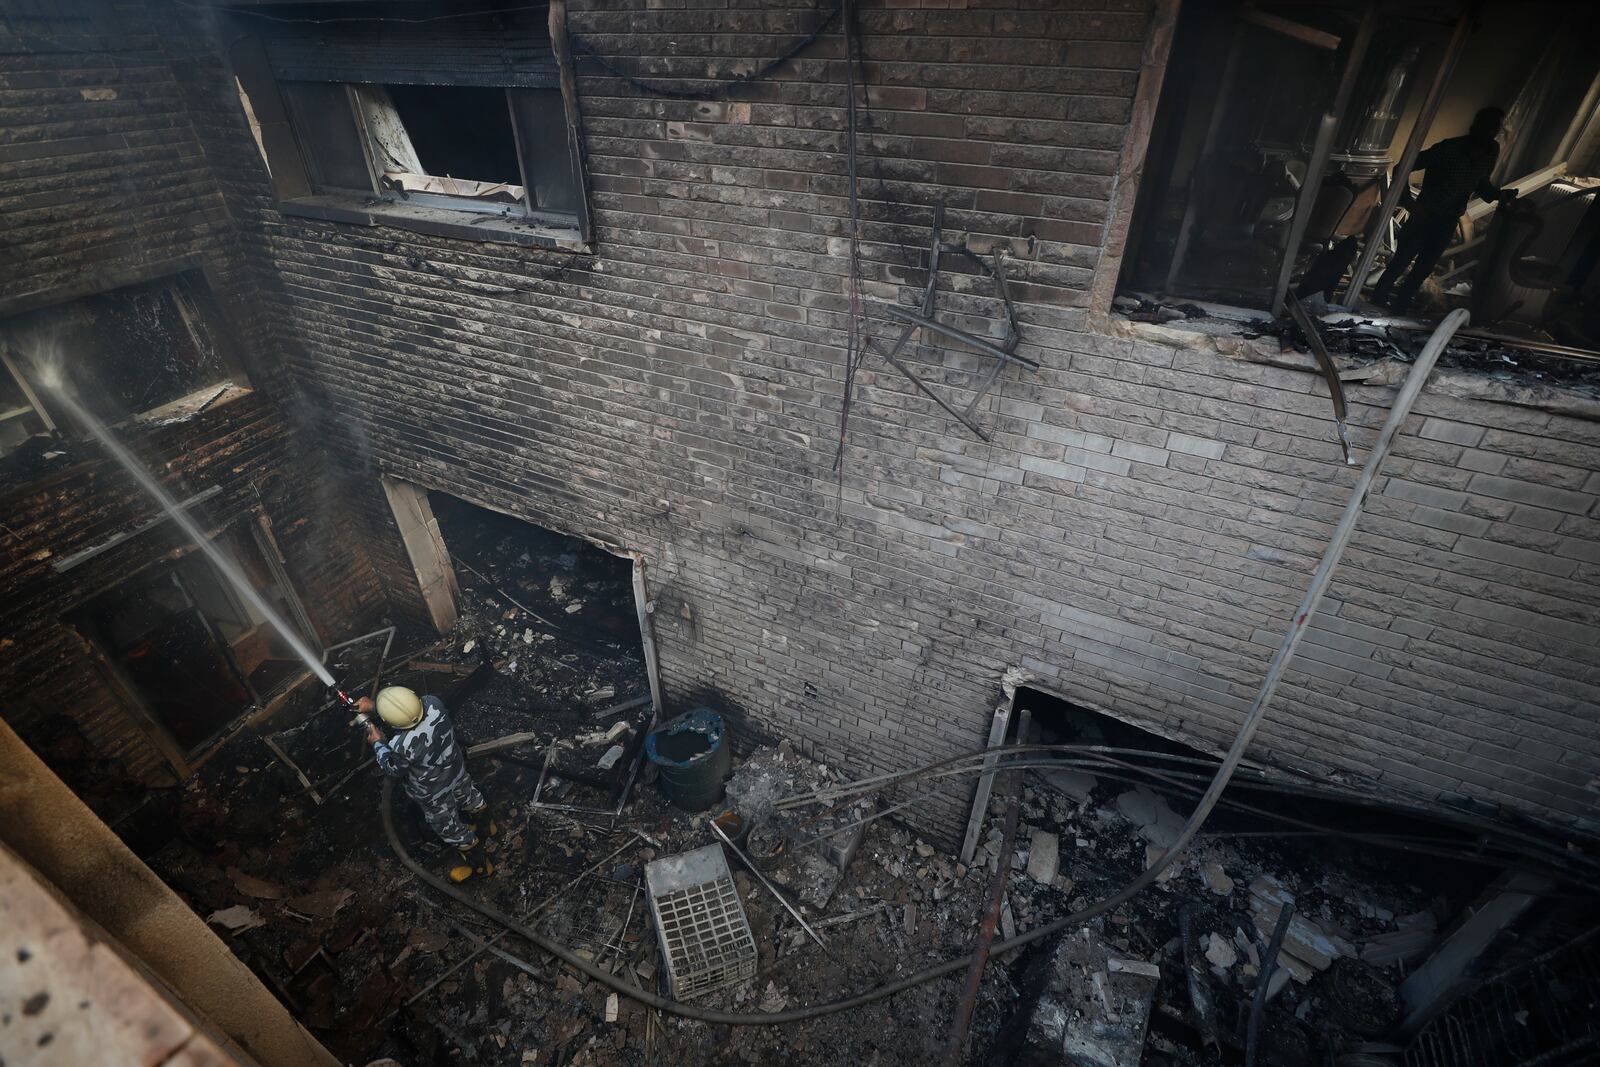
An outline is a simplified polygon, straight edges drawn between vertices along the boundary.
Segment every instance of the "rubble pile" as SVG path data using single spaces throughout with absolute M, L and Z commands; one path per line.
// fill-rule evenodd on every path
M 1520 388 L 1557 388 L 1589 398 L 1600 398 L 1600 364 L 1591 358 L 1567 356 L 1550 349 L 1555 343 L 1547 337 L 1490 336 L 1468 332 L 1454 337 L 1439 358 L 1438 367 L 1464 371 Z M 1419 319 L 1364 315 L 1315 297 L 1302 300 L 1309 313 L 1318 318 L 1317 328 L 1329 353 L 1341 359 L 1341 370 L 1353 370 L 1388 360 L 1411 364 L 1427 341 L 1434 324 Z M 1184 329 L 1217 337 L 1233 336 L 1251 340 L 1271 338 L 1290 348 L 1306 351 L 1306 338 L 1288 315 L 1274 321 L 1263 314 L 1184 301 L 1156 299 L 1145 295 L 1123 294 L 1115 298 L 1113 307 L 1127 321 L 1165 325 L 1182 323 Z
M 990 988 L 987 1018 L 994 1042 L 984 1063 L 1057 1064 L 1065 1048 L 1079 1065 L 1239 1063 L 1251 999 L 1262 976 L 1264 951 L 1285 903 L 1296 906 L 1268 984 L 1260 1063 L 1291 1065 L 1361 1048 L 1390 1032 L 1396 1020 L 1401 969 L 1423 957 L 1436 941 L 1440 915 L 1453 914 L 1464 886 L 1427 867 L 1398 868 L 1327 838 L 1309 848 L 1254 831 L 1200 836 L 1145 892 L 1107 915 L 1025 951 Z M 1184 826 L 1187 809 L 1147 786 L 1100 782 L 1080 770 L 1031 773 L 1024 792 L 1023 819 L 1003 920 L 1020 932 L 1083 908 L 1113 892 L 1162 856 Z M 994 855 L 1002 800 L 990 801 L 991 825 L 981 855 Z M 1193 945 L 1186 953 L 1179 919 L 1186 911 Z

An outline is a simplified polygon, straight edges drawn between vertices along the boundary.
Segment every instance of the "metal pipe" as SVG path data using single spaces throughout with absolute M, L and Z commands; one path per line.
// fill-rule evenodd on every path
M 1272 296 L 1271 313 L 1275 319 L 1281 315 L 1293 268 L 1321 187 L 1336 132 L 1343 120 L 1375 28 L 1377 4 L 1369 2 L 1364 11 L 1330 107 L 1320 121 L 1292 220 Z
M 967 344 L 981 352 L 999 359 L 1014 362 L 1036 371 L 1040 366 L 1037 362 L 995 345 L 991 342 L 902 306 L 879 301 L 871 301 L 872 307 L 890 317 L 925 327 L 941 335 Z
M 989 905 L 980 927 L 962 995 L 958 1000 L 952 1023 L 944 1060 L 945 1067 L 956 1067 L 961 1061 L 961 1056 L 1004 902 L 1005 890 L 1011 871 L 1011 857 L 1014 849 L 1019 812 L 1018 799 L 1014 790 L 1008 802 L 1004 821 L 1002 843 L 995 875 L 992 883 Z
M 828 947 L 825 941 L 810 925 L 793 905 L 787 900 L 754 863 L 728 836 L 714 820 L 709 820 L 707 824 L 723 845 L 732 850 L 735 855 L 769 891 L 819 946 L 828 952 Z
M 1351 307 L 1360 294 L 1377 252 L 1377 236 L 1390 221 L 1409 182 L 1409 176 L 1443 97 L 1443 93 L 1467 40 L 1472 14 L 1469 9 L 1458 19 L 1417 118 L 1379 209 L 1370 220 L 1363 238 L 1363 247 L 1350 281 L 1343 295 L 1343 303 Z

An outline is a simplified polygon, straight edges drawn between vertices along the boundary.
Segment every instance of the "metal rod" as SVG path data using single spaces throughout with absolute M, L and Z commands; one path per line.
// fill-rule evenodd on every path
M 1363 247 L 1343 298 L 1344 305 L 1353 306 L 1360 294 L 1377 252 L 1377 237 L 1392 218 L 1403 192 L 1409 186 L 1409 175 L 1431 126 L 1454 68 L 1465 46 L 1473 13 L 1469 9 L 1459 17 L 1436 71 L 1432 82 L 1380 206 L 1370 220 L 1363 238 Z
M 1301 244 L 1322 185 L 1335 134 L 1343 121 L 1373 34 L 1377 18 L 1377 4 L 1368 2 L 1345 60 L 1343 70 L 1329 110 L 1322 116 L 1302 184 L 1272 295 L 1271 312 L 1274 318 L 1280 315 Z
M 470 940 L 482 952 L 488 952 L 504 960 L 525 973 L 547 984 L 553 982 L 553 976 L 536 968 L 524 960 L 500 948 L 490 940 L 483 937 L 455 920 L 445 916 L 447 925 Z
M 582 872 L 559 891 L 548 896 L 531 910 L 520 917 L 523 923 L 535 918 L 557 900 L 569 894 L 586 878 L 601 866 L 618 855 L 634 843 L 630 840 Z M 504 929 L 494 935 L 467 956 L 431 981 L 406 1001 L 406 1005 L 413 1003 L 432 990 L 440 983 L 459 971 L 481 955 L 486 950 L 513 932 L 509 929 Z
M 1020 340 L 1017 324 L 1015 308 L 1007 286 L 1000 249 L 996 248 L 994 252 L 994 276 L 1007 314 L 1008 328 L 1007 341 L 1001 346 L 1012 352 Z M 1005 363 L 997 360 L 990 368 L 974 391 L 973 395 L 963 412 L 966 418 L 970 419 L 974 416 L 979 405 L 988 394 L 1004 370 Z
M 553 623 L 534 612 L 506 593 L 491 579 L 460 558 L 454 558 L 452 562 L 476 577 L 489 586 L 490 590 L 509 603 L 549 629 L 556 630 L 561 629 Z
M 271 736 L 263 736 L 262 739 L 276 757 L 295 774 L 306 790 L 315 804 L 321 806 L 323 799 L 311 782 L 307 775 L 300 769 L 276 743 Z
M 1347 427 L 1347 407 L 1340 378 L 1336 367 L 1324 344 L 1314 321 L 1294 293 L 1287 293 L 1288 306 L 1294 320 L 1304 334 L 1328 386 L 1333 406 L 1334 417 L 1345 463 L 1351 466 L 1354 462 Z
M 1252 999 L 1247 1032 L 1245 1067 L 1254 1067 L 1257 1057 L 1259 1033 L 1271 979 L 1278 955 L 1294 914 L 1293 902 L 1287 902 L 1282 905 L 1269 943 L 1263 956 L 1255 990 Z
M 647 738 L 641 740 L 638 752 L 618 800 L 616 807 L 611 813 L 613 819 L 621 814 L 627 804 L 639 774 L 647 757 Z M 651 729 L 656 721 L 653 715 Z
M 946 203 L 942 200 L 935 206 L 931 229 L 931 244 L 927 282 L 922 303 L 922 314 L 932 317 L 936 298 L 937 281 L 942 247 L 942 226 Z
M 962 994 L 958 1000 L 951 1026 L 944 1061 L 945 1067 L 956 1067 L 961 1061 L 961 1056 L 1004 902 L 1006 886 L 1011 872 L 1011 857 L 1014 849 L 1019 812 L 1019 803 L 1014 790 L 1008 802 L 1003 827 L 1002 843 L 995 874 L 992 882 L 988 907 L 981 923 Z
M 607 951 L 612 951 L 618 963 L 622 962 L 622 945 L 632 918 L 640 893 L 640 886 L 635 881 L 626 916 L 623 923 L 613 938 L 602 944 L 601 950 L 597 959 L 597 963 L 602 961 Z
M 826 941 L 807 922 L 799 912 L 777 889 L 746 854 L 737 847 L 713 819 L 706 823 L 723 844 L 728 847 L 795 919 L 805 931 L 825 952 L 829 951 Z
M 941 397 L 905 364 L 893 355 L 885 353 L 886 360 L 899 371 L 920 391 L 934 401 L 937 405 L 981 440 L 986 442 L 990 439 L 983 429 L 972 422 L 961 412 L 957 410 Z M 868 337 L 863 347 L 870 347 L 874 342 Z
M 999 359 L 1014 362 L 1033 370 L 1038 370 L 1038 362 L 1000 347 L 987 340 L 955 327 L 949 326 L 919 312 L 899 305 L 878 301 L 871 301 L 872 306 L 881 313 L 904 322 L 910 322 L 927 328 L 943 336 L 965 343 L 983 353 Z
M 886 911 L 889 906 L 885 903 L 879 903 L 867 908 L 826 918 L 818 921 L 815 925 L 818 929 L 826 928 L 855 921 L 876 915 Z

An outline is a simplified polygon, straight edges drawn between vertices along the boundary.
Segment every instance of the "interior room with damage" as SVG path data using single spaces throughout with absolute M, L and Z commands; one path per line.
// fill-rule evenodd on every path
M 1089 1067 L 1577 1065 L 1600 1058 L 1600 205 L 1600 14 L 1573 3 L 1190 0 L 0 0 L 0 1064 L 316 1065 L 980 1064 Z

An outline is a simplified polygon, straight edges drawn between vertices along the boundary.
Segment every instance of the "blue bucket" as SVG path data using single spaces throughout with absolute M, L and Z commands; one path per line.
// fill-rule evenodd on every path
M 659 768 L 660 786 L 663 793 L 673 805 L 690 811 L 702 811 L 717 803 L 724 797 L 724 783 L 731 770 L 731 754 L 721 716 L 708 708 L 697 708 L 670 720 L 653 731 L 646 737 L 646 753 L 651 762 Z

